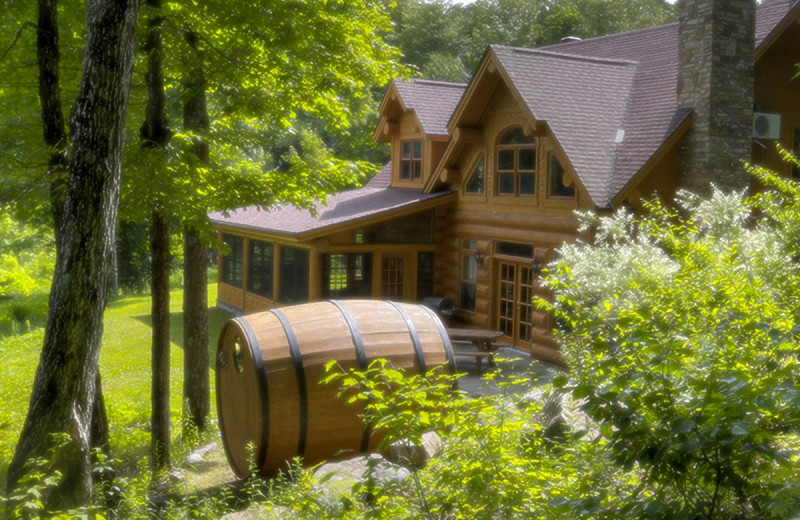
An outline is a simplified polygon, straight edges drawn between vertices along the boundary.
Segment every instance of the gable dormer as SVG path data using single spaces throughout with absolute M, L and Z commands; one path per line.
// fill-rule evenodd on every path
M 412 80 L 408 82 L 396 80 L 389 85 L 379 108 L 381 118 L 374 136 L 375 141 L 391 143 L 392 170 L 391 175 L 391 186 L 421 189 L 430 177 L 446 147 L 448 140 L 447 123 L 466 86 L 461 84 L 422 80 Z

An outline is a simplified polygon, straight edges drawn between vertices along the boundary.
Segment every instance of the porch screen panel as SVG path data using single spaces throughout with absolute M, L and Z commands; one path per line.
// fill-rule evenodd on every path
M 248 284 L 248 291 L 259 295 L 269 299 L 273 299 L 274 271 L 274 243 L 255 240 L 250 240 Z
M 244 241 L 243 237 L 233 235 L 223 234 L 222 238 L 223 242 L 228 248 L 228 252 L 222 257 L 221 276 L 222 282 L 226 284 L 241 288 L 243 283 L 243 267 Z
M 417 299 L 421 300 L 426 297 L 434 295 L 434 254 L 431 252 L 420 252 L 418 255 L 417 293 Z
M 300 248 L 288 247 L 281 247 L 280 280 L 279 301 L 283 303 L 296 303 L 308 301 L 309 295 L 309 251 Z

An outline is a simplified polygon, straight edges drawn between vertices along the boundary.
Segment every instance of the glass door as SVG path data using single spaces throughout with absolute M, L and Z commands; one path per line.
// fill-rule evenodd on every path
M 497 321 L 498 327 L 513 344 L 524 343 L 529 344 L 532 340 L 532 330 L 533 308 L 532 299 L 534 292 L 533 271 L 529 265 L 499 261 Z

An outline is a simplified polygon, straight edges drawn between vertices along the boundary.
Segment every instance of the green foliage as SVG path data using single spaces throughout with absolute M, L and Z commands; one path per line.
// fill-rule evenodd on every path
M 584 230 L 593 229 L 594 241 L 562 246 L 560 261 L 553 266 L 547 282 L 557 295 L 552 308 L 564 329 L 558 334 L 571 370 L 565 387 L 582 401 L 581 410 L 598 423 L 616 465 L 628 471 L 645 473 L 644 481 L 636 493 L 615 506 L 622 509 L 593 508 L 593 516 L 615 518 L 621 515 L 654 518 L 785 518 L 800 506 L 800 488 L 797 484 L 800 407 L 800 368 L 798 362 L 800 279 L 797 251 L 800 193 L 796 184 L 759 169 L 758 178 L 773 190 L 746 202 L 740 194 L 714 193 L 709 201 L 681 192 L 674 210 L 655 201 L 647 205 L 646 215 L 636 217 L 622 210 L 607 218 L 584 216 Z M 759 218 L 751 207 L 757 206 L 766 217 Z
M 557 43 L 565 36 L 588 38 L 643 28 L 673 21 L 676 16 L 675 7 L 663 0 L 477 0 L 466 5 L 456 4 L 449 0 L 400 0 L 393 16 L 396 31 L 387 38 L 402 51 L 404 62 L 414 67 L 426 78 L 462 82 L 467 81 L 483 55 L 488 45 L 495 44 L 525 47 L 537 47 Z
M 33 324 L 41 324 L 46 317 L 49 288 L 55 261 L 54 245 L 52 236 L 47 230 L 37 226 L 25 225 L 13 218 L 8 211 L 0 210 L 0 335 L 26 331 Z
M 149 344 L 151 333 L 149 321 L 150 297 L 126 295 L 109 304 L 105 314 L 103 342 L 100 357 L 100 365 L 110 429 L 110 441 L 114 456 L 124 461 L 117 469 L 124 474 L 135 474 L 135 462 L 146 455 L 150 440 L 149 430 L 151 373 Z M 0 356 L 3 360 L 3 376 L 0 380 L 0 401 L 4 404 L 0 409 L 0 481 L 4 481 L 5 474 L 25 419 L 31 389 L 44 335 L 44 328 L 37 328 L 27 333 L 0 338 Z M 182 384 L 183 367 L 181 301 L 181 291 L 173 291 L 170 298 L 172 319 L 170 334 L 173 344 L 171 351 L 170 398 L 171 416 L 175 419 L 172 427 L 174 444 L 179 445 L 181 440 L 186 437 L 181 420 L 183 407 Z M 218 309 L 209 309 L 210 337 L 216 337 L 230 314 Z M 208 291 L 211 304 L 216 296 L 216 286 L 211 284 Z M 214 387 L 212 380 L 211 389 L 213 403 Z M 176 448 L 176 453 L 180 454 L 182 448 Z
M 500 377 L 497 373 L 486 375 L 486 383 L 499 391 L 495 395 L 470 396 L 454 387 L 458 377 L 447 375 L 438 368 L 425 375 L 410 375 L 392 367 L 386 360 L 376 360 L 364 371 L 338 369 L 325 379 L 342 385 L 341 396 L 364 407 L 364 418 L 383 439 L 381 443 L 384 447 L 394 443 L 422 445 L 423 433 L 436 432 L 440 439 L 438 450 L 423 469 L 408 465 L 412 476 L 399 486 L 376 487 L 369 480 L 356 486 L 349 498 L 341 503 L 359 507 L 350 517 L 385 518 L 572 518 L 582 504 L 581 497 L 602 484 L 611 497 L 630 486 L 630 480 L 617 475 L 609 460 L 603 458 L 604 440 L 564 427 L 561 437 L 555 442 L 550 425 L 559 412 L 543 404 L 560 399 L 549 386 L 535 387 L 529 376 Z M 326 519 L 350 513 L 346 510 L 328 511 Z M 365 494 L 372 499 L 366 503 L 358 499 Z

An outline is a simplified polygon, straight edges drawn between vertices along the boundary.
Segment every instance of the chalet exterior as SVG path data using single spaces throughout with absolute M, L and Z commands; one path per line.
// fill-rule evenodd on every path
M 212 214 L 210 219 L 231 251 L 220 259 L 219 304 L 248 313 L 274 306 L 327 298 L 368 297 L 414 301 L 433 295 L 452 298 L 459 308 L 458 319 L 469 324 L 503 330 L 506 341 L 546 359 L 558 358 L 548 315 L 533 308 L 531 296 L 544 293 L 538 282 L 539 269 L 562 243 L 577 239 L 575 209 L 606 211 L 621 205 L 639 206 L 642 199 L 655 195 L 671 198 L 679 185 L 706 192 L 711 182 L 729 189 L 749 186 L 740 161 L 754 161 L 790 176 L 799 174 L 781 161 L 773 143 L 800 150 L 800 80 L 794 80 L 800 58 L 800 1 L 776 0 L 756 8 L 754 0 L 682 0 L 680 23 L 582 41 L 571 41 L 537 50 L 490 46 L 468 86 L 426 81 L 392 82 L 383 98 L 375 140 L 391 143 L 392 161 L 365 187 L 335 195 L 316 217 L 288 206 L 267 211 L 246 207 L 226 215 Z

